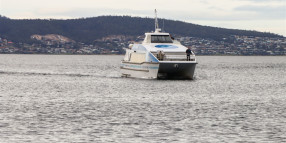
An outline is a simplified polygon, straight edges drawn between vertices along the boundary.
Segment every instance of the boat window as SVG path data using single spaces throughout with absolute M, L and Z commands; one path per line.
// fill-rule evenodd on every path
M 171 37 L 168 35 L 151 35 L 151 43 L 173 43 Z

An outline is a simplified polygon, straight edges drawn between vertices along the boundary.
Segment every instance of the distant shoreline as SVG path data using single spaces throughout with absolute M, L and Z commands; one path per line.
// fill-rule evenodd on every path
M 0 53 L 0 55 L 78 55 L 93 56 L 124 56 L 124 54 L 27 54 L 11 53 Z M 198 56 L 263 56 L 267 57 L 271 56 L 280 57 L 280 56 L 282 57 L 286 56 L 286 55 L 195 55 Z

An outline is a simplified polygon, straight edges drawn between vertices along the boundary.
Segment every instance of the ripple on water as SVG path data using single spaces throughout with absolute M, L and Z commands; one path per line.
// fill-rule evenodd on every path
M 26 55 L 0 55 L 0 80 L 0 98 L 0 142 L 128 142 L 232 142 L 282 142 L 286 140 L 285 132 L 286 118 L 285 94 L 286 78 L 285 74 L 286 64 L 285 57 L 198 57 L 198 63 L 194 80 L 147 80 L 120 78 L 119 65 L 122 56 L 70 56 Z

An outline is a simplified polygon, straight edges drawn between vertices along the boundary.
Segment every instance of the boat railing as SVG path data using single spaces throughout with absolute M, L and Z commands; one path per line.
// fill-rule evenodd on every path
M 187 55 L 165 55 L 164 60 L 169 61 L 187 61 Z M 191 61 L 195 61 L 195 56 L 193 55 L 191 55 L 190 58 Z
M 167 59 L 174 60 L 186 60 L 187 56 L 185 55 L 165 55 L 165 58 L 163 59 L 169 60 Z
M 163 61 L 187 61 L 187 55 L 184 53 L 177 53 L 173 52 L 175 53 L 164 53 L 164 55 L 161 59 L 160 57 L 157 53 L 153 53 L 154 56 L 158 58 L 158 60 Z M 191 61 L 195 61 L 195 55 L 193 54 L 191 55 L 190 56 Z

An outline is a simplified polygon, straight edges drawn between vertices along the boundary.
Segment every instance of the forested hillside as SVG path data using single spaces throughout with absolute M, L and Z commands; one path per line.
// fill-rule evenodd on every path
M 65 20 L 55 19 L 20 19 L 22 20 L 11 19 L 1 16 L 0 19 L 0 36 L 11 40 L 15 42 L 22 42 L 29 43 L 33 42 L 30 37 L 34 34 L 44 35 L 49 34 L 57 34 L 62 35 L 78 42 L 91 43 L 95 40 L 109 35 L 118 35 L 135 36 L 144 35 L 145 32 L 149 32 L 154 30 L 154 19 L 150 18 L 145 18 L 125 16 L 103 16 L 90 18 L 72 19 Z M 231 35 L 245 36 L 264 37 L 282 37 L 282 36 L 270 33 L 266 33 L 254 31 L 238 30 L 204 26 L 178 21 L 168 20 L 164 20 L 165 30 L 166 31 L 172 34 L 183 36 L 186 36 L 202 38 L 207 38 L 220 41 L 223 37 L 228 37 Z M 162 19 L 159 19 L 160 24 L 162 25 Z

